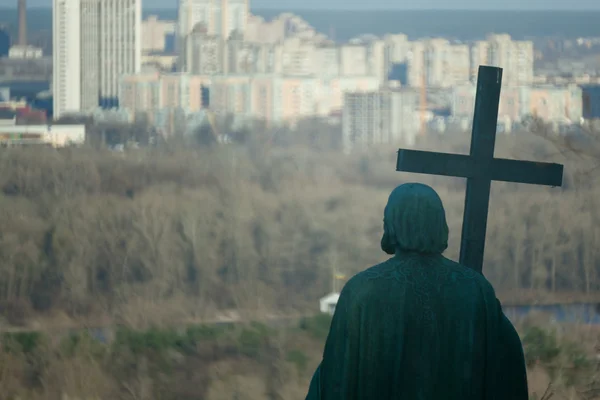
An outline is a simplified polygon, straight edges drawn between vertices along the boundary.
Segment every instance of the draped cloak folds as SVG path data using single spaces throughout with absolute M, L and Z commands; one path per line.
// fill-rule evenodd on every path
M 395 253 L 391 259 L 359 273 L 349 280 L 340 294 L 321 361 L 311 380 L 307 400 L 476 400 L 524 400 L 528 398 L 526 371 L 522 345 L 515 329 L 503 313 L 492 286 L 481 274 L 443 257 L 441 253 L 446 249 L 448 232 L 443 205 L 434 190 L 422 184 L 404 184 L 392 192 L 385 211 L 382 250 Z

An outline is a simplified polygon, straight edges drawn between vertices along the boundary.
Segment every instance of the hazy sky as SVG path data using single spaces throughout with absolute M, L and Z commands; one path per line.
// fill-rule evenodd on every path
M 501 9 L 505 10 L 509 9 L 522 10 L 526 9 L 543 10 L 559 9 L 564 10 L 600 10 L 600 0 L 487 0 L 456 0 L 452 1 L 444 0 L 250 0 L 252 8 L 271 8 L 282 9 L 287 8 L 292 9 L 307 8 L 318 9 L 322 8 L 333 9 L 485 9 Z M 176 8 L 177 0 L 142 0 L 145 8 Z M 28 0 L 28 6 L 51 6 L 51 0 Z M 0 0 L 0 6 L 7 6 L 16 7 L 17 0 Z

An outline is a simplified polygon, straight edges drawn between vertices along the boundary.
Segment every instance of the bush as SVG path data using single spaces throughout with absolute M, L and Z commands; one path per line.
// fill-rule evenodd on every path
M 21 332 L 17 333 L 6 333 L 2 335 L 2 345 L 5 350 L 10 352 L 27 354 L 32 353 L 38 348 L 42 341 L 42 334 L 38 332 Z
M 136 331 L 128 329 L 121 329 L 117 332 L 114 345 L 117 348 L 125 348 L 136 354 L 141 354 L 147 351 L 161 352 L 170 349 L 175 348 L 181 341 L 181 336 L 176 331 L 168 329 L 164 330 L 155 328 L 151 328 L 145 331 Z
M 539 362 L 544 363 L 549 363 L 555 360 L 560 353 L 560 348 L 558 344 L 556 333 L 547 331 L 538 327 L 530 327 L 525 332 L 522 339 L 527 364 L 532 365 Z
M 573 386 L 588 379 L 592 364 L 590 359 L 586 355 L 585 351 L 576 343 L 568 341 L 561 346 L 561 351 L 563 355 L 565 367 L 562 375 L 565 386 Z
M 94 358 L 98 359 L 105 355 L 106 353 L 107 346 L 95 339 L 87 332 L 81 332 L 79 333 L 74 333 L 62 340 L 59 347 L 62 354 L 68 357 L 73 357 L 82 352 Z
M 298 349 L 293 349 L 288 352 L 286 356 L 286 361 L 290 362 L 296 366 L 298 373 L 303 374 L 306 369 L 308 361 L 308 357 L 305 353 Z
M 306 331 L 315 338 L 321 340 L 326 340 L 331 324 L 332 318 L 329 314 L 321 313 L 320 314 L 302 319 L 300 323 L 300 329 Z
M 267 347 L 270 334 L 269 328 L 264 324 L 256 322 L 252 322 L 250 326 L 241 330 L 238 337 L 238 345 L 241 353 L 249 357 L 258 357 L 262 349 L 264 351 Z

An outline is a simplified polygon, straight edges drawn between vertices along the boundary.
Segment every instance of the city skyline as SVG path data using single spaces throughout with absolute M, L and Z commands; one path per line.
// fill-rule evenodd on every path
M 364 1 L 352 0 L 296 0 L 283 2 L 274 0 L 254 0 L 252 8 L 261 9 L 282 9 L 297 10 L 304 9 L 324 10 L 328 9 L 335 10 L 458 10 L 462 11 L 469 10 L 480 10 L 491 11 L 498 10 L 505 11 L 520 10 L 543 11 L 553 10 L 562 11 L 573 11 L 600 10 L 600 3 L 596 0 L 575 0 L 568 2 L 553 0 L 529 0 L 525 2 L 521 0 L 505 0 L 502 7 L 478 0 L 455 0 L 451 8 L 445 0 L 421 0 L 417 6 L 413 1 L 403 0 L 395 2 L 392 7 L 390 0 L 372 0 L 366 5 Z M 143 8 L 148 9 L 177 9 L 176 1 L 154 0 L 143 0 Z M 30 0 L 27 6 L 31 8 L 51 8 L 52 0 Z M 16 8 L 16 0 L 0 0 L 0 7 Z
M 54 116 L 119 109 L 134 119 L 142 116 L 165 132 L 174 132 L 173 118 L 179 110 L 189 119 L 231 114 L 243 119 L 261 118 L 268 123 L 293 125 L 305 117 L 342 118 L 344 137 L 352 142 L 368 143 L 401 139 L 410 143 L 415 136 L 424 133 L 428 124 L 464 124 L 465 117 L 460 110 L 473 101 L 475 81 L 478 65 L 502 66 L 506 71 L 503 83 L 511 94 L 499 111 L 506 132 L 532 113 L 546 120 L 568 125 L 581 119 L 583 95 L 568 85 L 546 85 L 544 76 L 534 76 L 535 49 L 533 40 L 516 40 L 506 33 L 489 34 L 473 41 L 463 41 L 437 36 L 415 39 L 406 34 L 367 35 L 344 41 L 331 40 L 332 36 L 318 30 L 300 15 L 284 11 L 272 19 L 248 13 L 249 0 L 180 0 L 176 19 L 158 19 L 154 15 L 141 22 L 141 0 L 54 0 Z M 382 121 L 387 128 L 380 130 L 369 120 Z M 387 116 L 403 114 L 401 125 Z M 436 92 L 433 98 L 427 95 L 431 88 Z M 354 107 L 346 106 L 346 100 L 354 101 Z M 117 24 L 103 25 L 108 21 L 121 21 Z M 110 2 L 118 7 L 102 7 Z

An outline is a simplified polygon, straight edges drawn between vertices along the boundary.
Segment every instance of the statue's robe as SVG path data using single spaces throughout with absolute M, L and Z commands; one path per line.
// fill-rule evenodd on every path
M 484 400 L 524 400 L 528 398 L 526 370 L 522 346 L 516 330 L 503 313 L 492 287 L 481 274 L 447 259 L 439 254 L 420 254 L 416 252 L 405 252 L 354 276 L 345 286 L 338 301 L 326 343 L 322 360 L 311 381 L 307 399 L 338 400 Z

